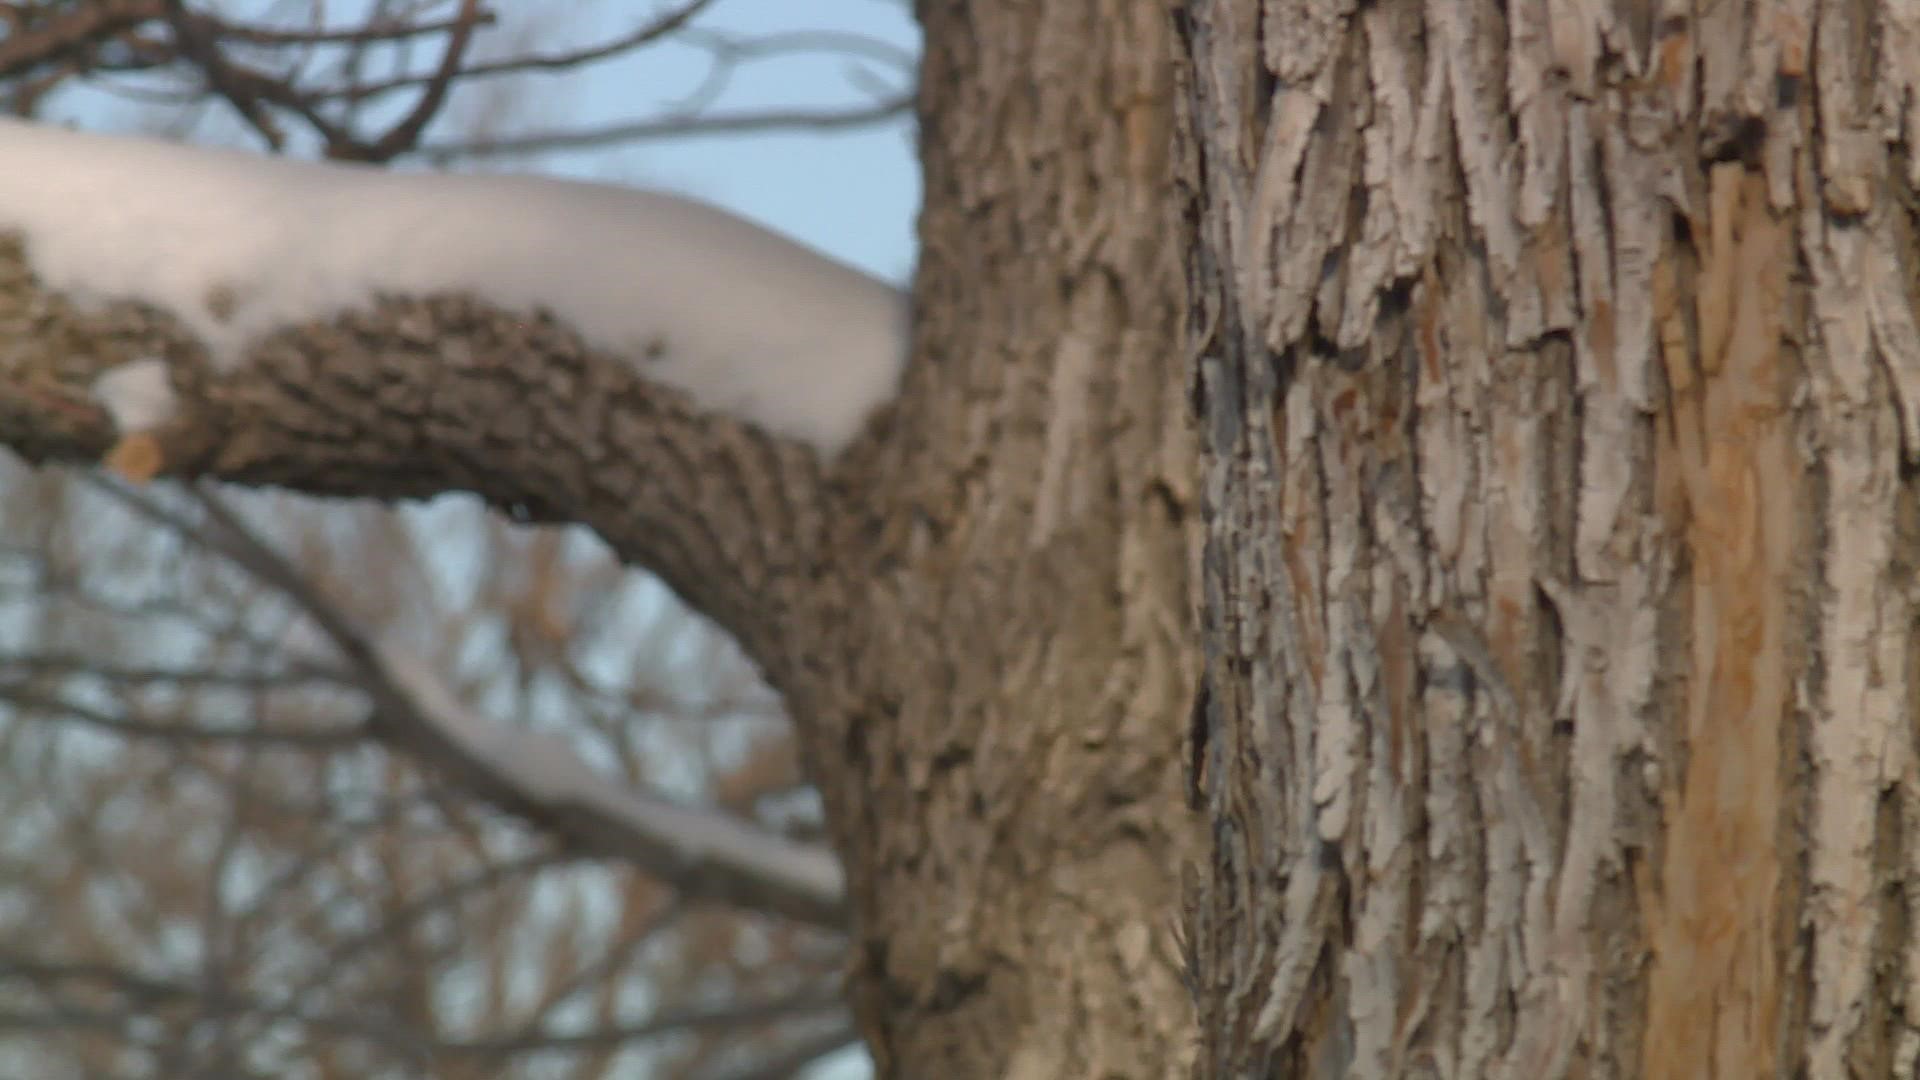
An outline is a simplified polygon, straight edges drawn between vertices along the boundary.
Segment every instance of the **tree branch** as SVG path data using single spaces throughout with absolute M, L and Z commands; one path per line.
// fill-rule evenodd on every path
M 144 1010 L 163 1005 L 188 1003 L 200 1005 L 210 1017 L 228 1018 L 248 1016 L 289 1021 L 333 1035 L 365 1039 L 415 1058 L 444 1057 L 512 1058 L 532 1054 L 588 1050 L 687 1032 L 764 1024 L 801 1017 L 835 1020 L 834 1032 L 847 1031 L 843 1005 L 837 993 L 813 988 L 767 999 L 663 1008 L 644 1021 L 569 1031 L 535 1027 L 502 1036 L 466 1040 L 443 1037 L 403 1025 L 380 1013 L 319 1010 L 297 1000 L 280 1001 L 242 992 L 209 994 L 199 985 L 157 977 L 106 964 L 48 962 L 24 954 L 0 953 L 0 981 L 28 981 L 54 1001 L 38 1009 L 0 1012 L 0 1032 L 81 1028 L 126 1031 Z M 85 1007 L 64 1002 L 54 989 L 66 986 L 116 995 L 123 1003 L 118 1007 Z M 851 1040 L 843 1034 L 837 1042 L 796 1061 L 800 1065 Z M 809 1040 L 809 1046 L 825 1045 L 820 1040 Z
M 903 298 L 894 290 L 713 209 L 647 193 L 518 178 L 405 176 L 346 166 L 304 166 L 136 140 L 94 138 L 0 120 L 0 375 L 0 439 L 31 460 L 100 460 L 111 452 L 123 471 L 277 485 L 312 493 L 398 499 L 468 489 L 526 519 L 581 521 L 723 626 L 778 680 L 787 615 L 807 595 L 825 521 L 824 464 L 894 391 L 905 355 Z
M 724 1080 L 786 1080 L 811 1064 L 858 1042 L 860 1037 L 849 1020 L 830 1027 L 746 1068 L 725 1073 Z
M 55 15 L 29 24 L 24 13 L 12 4 L 0 6 L 0 14 L 11 24 L 5 37 L 0 38 L 0 73 L 15 73 L 62 60 L 77 52 L 88 50 L 147 21 L 160 17 L 164 9 L 164 0 L 103 0 L 93 3 L 77 4 Z
M 384 162 L 413 147 L 428 124 L 444 105 L 453 82 L 460 75 L 462 62 L 471 43 L 473 33 L 484 17 L 476 0 L 461 0 L 459 22 L 450 34 L 441 60 L 420 98 L 406 116 L 370 144 L 354 141 L 329 145 L 329 156 L 349 160 Z
M 0 684 L 0 702 L 29 714 L 42 714 L 51 721 L 75 723 L 129 738 L 181 743 L 247 744 L 313 752 L 335 752 L 358 745 L 368 733 L 358 728 L 292 730 L 261 727 L 216 728 L 198 724 L 149 721 L 92 707 L 70 699 Z
M 691 0 L 686 3 L 618 37 L 589 46 L 557 52 L 520 54 L 509 58 L 472 64 L 459 70 L 458 75 L 462 81 L 533 72 L 565 71 L 628 53 L 642 46 L 655 43 L 685 28 L 687 23 L 712 4 L 715 0 Z M 399 90 L 424 86 L 433 78 L 426 75 L 404 75 L 387 80 L 346 87 L 316 95 L 316 99 L 336 99 L 359 102 Z
M 542 131 L 523 135 L 424 143 L 415 151 L 430 161 L 443 164 L 454 160 L 568 150 L 592 149 L 653 139 L 733 135 L 779 131 L 834 132 L 878 123 L 909 114 L 914 98 L 910 92 L 865 105 L 838 108 L 746 110 L 657 117 L 574 130 Z
M 561 736 L 493 723 L 465 706 L 425 662 L 393 644 L 376 640 L 207 491 L 198 493 L 210 523 L 201 525 L 141 494 L 117 485 L 102 485 L 138 512 L 177 531 L 288 597 L 324 632 L 356 674 L 377 708 L 371 733 L 453 775 L 471 793 L 549 830 L 578 849 L 618 857 L 691 895 L 722 900 L 837 929 L 841 924 L 845 891 L 838 862 L 825 846 L 797 843 L 717 811 L 685 806 L 634 791 L 588 767 Z

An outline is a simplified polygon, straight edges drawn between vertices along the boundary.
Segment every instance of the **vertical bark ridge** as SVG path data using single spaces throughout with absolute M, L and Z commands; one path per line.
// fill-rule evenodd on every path
M 1198 0 L 1181 5 L 1192 344 L 1202 416 L 1206 694 L 1198 751 L 1213 853 L 1187 902 L 1205 1076 L 1292 1069 L 1310 1075 L 1905 1076 L 1920 1053 L 1904 1001 L 1920 976 L 1914 922 L 1913 556 L 1920 341 L 1914 322 L 1915 101 L 1920 99 L 1920 19 L 1897 3 L 1653 5 L 1543 1 L 1514 5 Z

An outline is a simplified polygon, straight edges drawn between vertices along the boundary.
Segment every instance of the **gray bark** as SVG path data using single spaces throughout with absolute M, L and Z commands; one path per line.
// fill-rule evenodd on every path
M 1200 0 L 1182 6 L 1192 286 L 1204 435 L 1206 701 L 1198 722 L 1199 796 L 1213 828 L 1209 871 L 1188 904 L 1202 1037 L 1200 1075 L 1874 1077 L 1914 1074 L 1920 1026 L 1906 1004 L 1920 980 L 1915 743 L 1915 489 L 1920 343 L 1913 318 L 1920 12 L 1899 2 L 1769 5 L 1298 3 Z

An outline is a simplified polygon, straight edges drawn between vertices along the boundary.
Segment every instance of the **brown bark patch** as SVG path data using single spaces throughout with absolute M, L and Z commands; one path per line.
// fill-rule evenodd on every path
M 1685 752 L 1681 779 L 1663 797 L 1670 828 L 1656 895 L 1647 897 L 1647 923 L 1652 955 L 1643 1068 L 1649 1078 L 1757 1077 L 1775 1075 L 1782 986 L 1779 837 L 1783 784 L 1780 748 L 1791 705 L 1790 604 L 1798 478 L 1785 411 L 1782 324 L 1790 256 L 1788 228 L 1767 208 L 1764 180 L 1734 164 L 1712 172 L 1707 220 L 1693 223 L 1697 252 L 1692 309 L 1686 309 L 1685 250 L 1668 251 L 1654 282 L 1672 410 L 1658 447 L 1690 559 L 1692 628 L 1683 695 Z

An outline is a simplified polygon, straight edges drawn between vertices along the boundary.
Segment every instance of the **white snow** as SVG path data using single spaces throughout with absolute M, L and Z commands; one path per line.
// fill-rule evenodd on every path
M 450 749 L 471 766 L 479 767 L 523 797 L 548 807 L 576 807 L 619 827 L 636 848 L 661 852 L 669 880 L 705 866 L 724 868 L 730 875 L 764 880 L 786 894 L 807 897 L 813 906 L 832 909 L 845 901 L 844 873 L 835 854 L 822 845 L 792 841 L 715 810 L 684 806 L 636 790 L 591 768 L 563 736 L 493 722 L 468 707 L 423 659 L 393 642 L 375 644 L 381 674 L 405 699 L 415 719 L 433 728 Z
M 172 389 L 166 363 L 159 358 L 145 357 L 121 364 L 106 371 L 96 378 L 89 388 L 92 396 L 109 413 L 119 433 L 146 432 L 155 430 L 175 414 L 177 399 Z
M 712 207 L 665 194 L 535 177 L 400 173 L 352 165 L 303 163 L 137 138 L 97 136 L 0 118 L 0 231 L 22 231 L 32 267 L 51 288 L 86 301 L 140 299 L 172 312 L 206 341 L 217 363 L 231 370 L 259 336 L 290 323 L 325 317 L 385 294 L 467 291 L 509 310 L 547 308 L 597 346 L 629 357 L 650 378 L 686 392 L 699 404 L 833 454 L 855 435 L 871 411 L 895 393 L 906 353 L 905 298 L 888 285 Z

